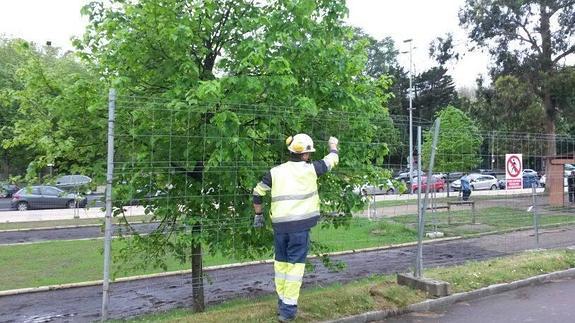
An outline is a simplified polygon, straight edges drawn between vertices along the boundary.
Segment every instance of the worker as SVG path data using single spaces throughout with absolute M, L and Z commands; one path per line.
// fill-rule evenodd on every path
M 469 198 L 471 194 L 471 190 L 470 179 L 468 173 L 464 173 L 460 180 L 461 185 L 462 199 L 463 201 L 467 201 Z
M 575 202 L 575 171 L 571 171 L 571 173 L 568 177 L 568 196 L 570 204 Z
M 274 264 L 276 291 L 278 295 L 278 320 L 285 323 L 296 318 L 298 299 L 301 285 L 310 241 L 309 230 L 318 223 L 320 212 L 320 201 L 318 193 L 317 178 L 333 169 L 339 163 L 338 148 L 338 138 L 330 137 L 328 142 L 329 152 L 322 160 L 311 161 L 311 153 L 315 152 L 314 145 L 312 138 L 306 134 L 298 134 L 292 137 L 287 138 L 286 143 L 290 152 L 290 160 L 273 168 L 263 176 L 262 181 L 257 184 L 253 191 L 253 202 L 255 213 L 253 226 L 257 228 L 263 227 L 264 221 L 262 202 L 262 198 L 271 190 L 271 205 L 270 214 L 274 235 L 274 247 L 275 251 Z

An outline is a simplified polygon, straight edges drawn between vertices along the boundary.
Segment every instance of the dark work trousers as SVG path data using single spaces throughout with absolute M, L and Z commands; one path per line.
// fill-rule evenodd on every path
M 471 190 L 463 190 L 462 193 L 462 200 L 467 201 L 469 198 L 471 194 Z
M 280 233 L 274 232 L 275 259 L 274 264 L 276 291 L 278 295 L 278 307 L 279 315 L 286 319 L 294 319 L 297 313 L 297 305 L 305 267 L 305 263 L 309 247 L 310 239 L 309 230 L 290 233 Z

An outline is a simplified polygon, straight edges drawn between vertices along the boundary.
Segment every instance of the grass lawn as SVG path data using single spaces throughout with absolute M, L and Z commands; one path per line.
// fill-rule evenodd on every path
M 0 290 L 50 285 L 102 279 L 103 256 L 102 258 L 103 240 L 99 240 L 55 241 L 22 245 L 0 246 Z M 379 221 L 371 221 L 361 218 L 355 218 L 348 229 L 339 229 L 315 227 L 312 232 L 312 239 L 327 246 L 329 251 L 340 251 L 402 243 L 416 241 L 416 215 L 405 215 Z M 453 236 L 512 229 L 520 227 L 528 227 L 532 225 L 532 214 L 510 208 L 498 207 L 478 210 L 477 221 L 481 225 L 471 225 L 471 211 L 452 212 L 452 225 L 447 225 L 447 212 L 439 212 L 434 215 L 438 230 L 442 231 L 448 236 Z M 113 270 L 116 274 L 115 278 L 144 274 L 163 272 L 163 269 L 132 269 L 119 271 L 119 262 L 113 261 Z M 540 224 L 545 225 L 575 223 L 575 217 L 546 215 L 541 217 Z M 219 256 L 205 256 L 204 266 L 218 265 L 239 262 L 245 260 Z M 167 271 L 189 269 L 189 265 L 170 258 L 167 262 Z M 433 228 L 433 216 L 427 212 L 428 231 Z M 119 250 L 124 241 L 114 240 L 112 250 Z M 260 259 L 270 259 L 271 254 Z
M 96 280 L 102 279 L 103 258 L 102 254 L 103 246 L 103 240 L 59 241 L 54 241 L 22 245 L 0 246 L 0 290 L 30 287 Z M 315 227 L 312 232 L 312 239 L 326 245 L 330 251 L 339 251 L 416 241 L 416 232 L 412 229 L 408 229 L 404 225 L 385 221 L 372 222 L 365 219 L 354 219 L 348 230 L 342 228 L 338 229 Z M 155 269 L 118 271 L 119 262 L 113 262 L 113 272 L 117 273 L 116 277 L 123 277 L 151 273 L 162 272 L 162 269 Z M 240 262 L 240 259 L 226 258 L 219 256 L 205 256 L 203 265 L 208 266 Z M 171 258 L 168 262 L 168 271 L 189 269 L 189 264 L 182 264 Z M 114 240 L 112 250 L 118 250 L 124 242 L 120 240 Z M 271 254 L 261 259 L 270 259 Z
M 472 195 L 471 200 L 480 201 L 497 200 L 517 198 L 524 197 L 531 197 L 531 194 L 524 194 L 502 195 L 480 195 L 474 196 Z M 388 200 L 376 201 L 375 204 L 376 207 L 390 207 L 394 206 L 417 205 L 417 198 L 406 200 Z M 444 197 L 435 199 L 436 203 L 443 204 L 447 203 L 447 201 L 454 201 L 458 200 L 458 192 L 450 192 L 450 198 Z M 422 199 L 425 197 L 422 191 Z
M 335 284 L 302 290 L 299 303 L 299 312 L 297 322 L 303 322 L 333 319 L 375 310 L 391 310 L 401 308 L 411 304 L 423 301 L 426 297 L 423 293 L 395 284 L 395 276 L 376 276 L 346 284 Z M 541 274 L 575 267 L 575 253 L 571 251 L 555 250 L 549 251 L 527 252 L 514 256 L 479 262 L 469 262 L 460 266 L 426 269 L 425 276 L 446 281 L 451 284 L 452 292 L 468 291 L 494 284 L 514 281 Z M 254 299 L 244 299 L 232 301 L 208 308 L 207 313 L 193 314 L 189 310 L 181 309 L 144 316 L 130 320 L 130 322 L 276 322 L 276 298 L 273 295 Z
M 518 228 L 533 226 L 533 214 L 524 210 L 504 207 L 494 207 L 476 210 L 476 224 L 472 226 L 472 214 L 471 210 L 451 211 L 451 222 L 449 225 L 448 212 L 437 212 L 433 214 L 430 211 L 426 212 L 426 229 L 429 231 L 435 227 L 449 236 L 466 236 L 464 235 L 483 232 L 502 231 Z M 555 224 L 571 224 L 575 223 L 575 216 L 563 215 L 539 215 L 539 222 L 541 226 L 547 226 Z M 417 222 L 417 215 L 405 215 L 393 217 L 393 221 L 414 227 Z

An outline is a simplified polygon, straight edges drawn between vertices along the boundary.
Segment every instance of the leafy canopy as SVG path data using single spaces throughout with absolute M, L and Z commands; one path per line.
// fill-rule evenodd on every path
M 174 254 L 184 260 L 188 259 L 190 247 L 202 243 L 208 252 L 247 257 L 271 251 L 271 229 L 254 231 L 249 227 L 252 216 L 251 197 L 252 189 L 267 169 L 287 159 L 285 138 L 300 132 L 309 133 L 316 141 L 319 157 L 327 151 L 326 140 L 332 134 L 340 139 L 342 149 L 339 168 L 319 182 L 323 213 L 340 215 L 326 218 L 324 225 L 344 226 L 363 202 L 351 192 L 355 185 L 363 184 L 364 178 L 381 176 L 382 171 L 371 164 L 382 164 L 387 151 L 386 139 L 391 125 L 385 104 L 389 98 L 387 78 L 374 79 L 363 75 L 366 58 L 365 43 L 347 46 L 354 32 L 342 24 L 347 11 L 344 1 L 313 0 L 256 2 L 250 1 L 159 1 L 144 0 L 136 3 L 124 1 L 94 2 L 83 8 L 90 20 L 87 32 L 77 44 L 87 58 L 97 62 L 102 76 L 117 87 L 120 95 L 117 105 L 117 130 L 127 144 L 119 146 L 116 160 L 121 163 L 115 184 L 118 206 L 140 197 L 148 212 L 163 223 L 155 233 L 134 239 L 125 255 L 139 249 L 146 263 L 162 266 L 164 254 Z M 147 192 L 164 192 L 159 198 L 145 198 Z
M 481 46 L 488 47 L 496 62 L 492 70 L 492 78 L 496 80 L 498 76 L 510 74 L 517 77 L 530 86 L 530 90 L 541 99 L 544 114 L 545 128 L 547 134 L 555 134 L 557 121 L 561 116 L 561 111 L 558 103 L 563 99 L 552 97 L 558 93 L 553 91 L 554 85 L 561 82 L 557 72 L 564 67 L 565 60 L 575 55 L 575 2 L 571 0 L 532 0 L 526 1 L 504 0 L 466 0 L 464 8 L 459 12 L 460 24 L 468 29 L 470 39 Z M 548 144 L 547 155 L 556 155 L 556 144 L 552 139 Z
M 2 91 L 3 102 L 6 102 L 8 114 L 4 114 L 3 118 L 10 118 L 2 131 L 6 135 L 1 142 L 3 149 L 9 152 L 25 152 L 26 156 L 19 161 L 27 163 L 27 181 L 34 182 L 38 180 L 37 174 L 49 164 L 54 164 L 59 174 L 80 173 L 92 176 L 102 181 L 104 172 L 106 125 L 104 117 L 105 104 L 100 95 L 101 84 L 85 65 L 77 61 L 76 57 L 70 53 L 62 55 L 57 48 L 45 47 L 39 50 L 32 44 L 21 41 L 14 41 L 8 47 L 14 55 L 14 63 L 5 67 L 4 71 L 12 69 L 10 82 Z
M 469 118 L 464 112 L 453 106 L 448 106 L 436 113 L 436 117 L 441 119 L 438 142 L 436 149 L 434 171 L 444 172 L 467 171 L 476 167 L 481 161 L 479 154 L 479 150 L 481 146 L 482 140 L 479 130 L 472 119 Z M 433 135 L 431 131 L 427 131 L 424 136 L 423 153 L 423 158 L 422 162 L 428 162 L 431 150 L 432 140 Z

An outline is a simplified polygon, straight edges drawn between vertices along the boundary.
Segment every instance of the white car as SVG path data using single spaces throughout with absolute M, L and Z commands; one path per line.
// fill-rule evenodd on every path
M 472 190 L 494 190 L 498 189 L 499 185 L 498 180 L 494 176 L 481 174 L 470 174 L 468 176 L 470 181 L 470 185 Z M 450 186 L 455 190 L 460 190 L 461 186 L 461 180 L 455 180 Z
M 378 187 L 378 186 L 367 183 L 361 186 L 362 187 L 357 187 L 354 189 L 354 193 L 360 195 L 374 195 L 393 194 L 397 193 L 397 189 L 393 184 L 391 180 L 386 180 L 386 183 Z
M 531 169 L 524 169 L 522 173 L 524 177 L 525 176 L 538 176 L 538 174 L 535 170 Z
M 574 166 L 571 164 L 565 164 L 564 167 L 564 176 L 566 177 L 570 176 L 572 171 L 575 171 L 575 166 Z
M 545 187 L 546 181 L 546 175 L 544 175 L 540 178 L 539 183 L 541 187 Z M 568 181 L 567 177 L 564 177 L 564 187 L 567 187 L 568 185 Z

